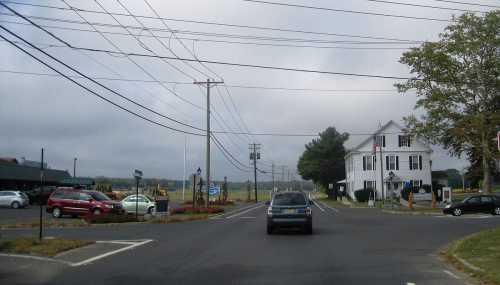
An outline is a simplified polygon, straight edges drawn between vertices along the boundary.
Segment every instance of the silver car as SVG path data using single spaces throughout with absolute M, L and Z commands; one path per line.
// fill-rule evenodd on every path
M 155 214 L 156 211 L 155 202 L 146 196 L 144 195 L 130 195 L 125 198 L 121 201 L 123 209 L 128 213 L 134 213 L 135 215 L 136 209 L 136 200 L 137 202 L 138 210 L 138 214 Z
M 0 206 L 5 207 L 10 207 L 16 209 L 23 207 L 25 207 L 29 205 L 29 200 L 28 196 L 24 193 L 19 191 L 10 191 L 6 190 L 8 191 L 0 191 Z

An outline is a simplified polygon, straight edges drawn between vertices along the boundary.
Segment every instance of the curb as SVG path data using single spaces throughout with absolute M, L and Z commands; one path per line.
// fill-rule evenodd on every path
M 454 254 L 452 254 L 452 257 L 456 259 L 459 262 L 465 267 L 469 269 L 470 270 L 478 272 L 484 272 L 484 270 L 478 267 L 473 265 L 467 261 L 461 258 Z

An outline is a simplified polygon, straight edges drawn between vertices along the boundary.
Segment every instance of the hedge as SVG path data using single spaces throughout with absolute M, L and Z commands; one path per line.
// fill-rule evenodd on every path
M 203 213 L 213 214 L 216 213 L 220 213 L 224 212 L 224 208 L 214 207 L 208 207 L 210 208 L 202 207 L 195 207 L 197 208 L 191 207 L 181 207 L 173 209 L 169 212 L 172 214 L 184 214 Z
M 375 194 L 374 190 L 369 188 L 367 189 L 360 189 L 355 191 L 354 193 L 355 197 L 358 202 L 368 202 L 371 196 L 373 198 Z

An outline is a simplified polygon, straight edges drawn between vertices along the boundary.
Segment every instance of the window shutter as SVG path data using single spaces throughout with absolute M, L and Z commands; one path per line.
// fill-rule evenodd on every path
M 398 146 L 401 147 L 402 146 L 401 141 L 401 135 L 399 135 L 398 138 Z
M 389 170 L 389 156 L 386 156 L 386 170 Z
M 422 180 L 420 180 L 420 187 L 422 187 L 423 183 L 422 184 Z
M 396 170 L 399 170 L 399 156 L 396 156 Z
M 409 159 L 409 169 L 412 170 L 412 157 L 410 154 Z
M 366 156 L 363 156 L 363 169 L 365 172 L 366 168 Z
M 364 189 L 366 189 L 366 186 L 367 182 L 368 181 L 364 180 Z
M 422 169 L 422 156 L 419 156 L 419 167 L 421 171 Z
M 383 143 L 382 142 L 384 148 L 385 146 L 386 148 L 385 134 L 383 137 L 382 135 Z
M 374 156 L 376 155 L 372 156 L 373 164 L 373 170 L 376 170 L 376 156 Z
M 410 147 L 411 145 L 411 136 L 407 136 L 407 146 Z

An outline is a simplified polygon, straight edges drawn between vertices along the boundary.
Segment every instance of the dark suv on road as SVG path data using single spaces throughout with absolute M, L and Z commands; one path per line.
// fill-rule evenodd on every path
M 120 202 L 112 201 L 109 197 L 102 193 L 97 191 L 92 191 L 72 189 L 58 189 L 52 193 L 48 200 L 46 209 L 48 213 L 52 213 L 53 218 L 58 218 L 66 214 L 75 217 L 82 215 L 91 214 L 96 216 L 108 214 L 123 214 L 124 212 Z
M 267 233 L 272 235 L 274 229 L 282 227 L 300 227 L 304 229 L 306 233 L 311 234 L 312 232 L 312 208 L 311 210 L 312 203 L 303 192 L 282 192 L 274 195 L 271 201 L 267 203 L 269 206 L 267 210 Z

